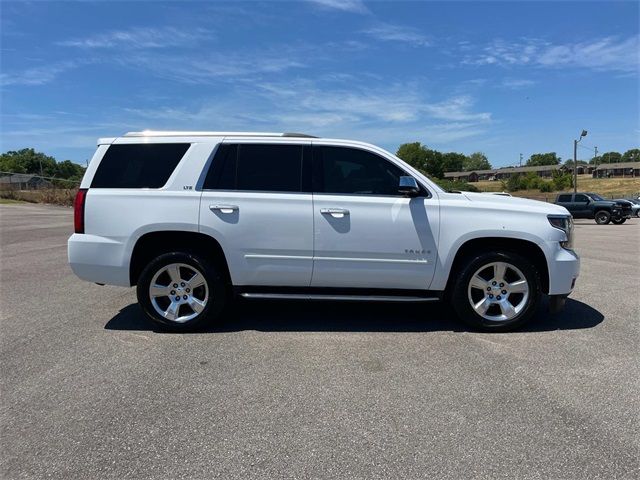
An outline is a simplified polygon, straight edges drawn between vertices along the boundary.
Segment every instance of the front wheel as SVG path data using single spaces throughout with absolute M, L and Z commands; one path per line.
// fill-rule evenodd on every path
M 453 307 L 462 321 L 473 327 L 488 331 L 507 331 L 515 329 L 529 320 L 535 312 L 540 296 L 540 283 L 539 274 L 534 265 L 516 253 L 506 252 L 488 252 L 472 257 L 457 277 L 452 297 Z
M 141 273 L 137 285 L 137 295 L 139 303 L 147 316 L 161 329 L 173 331 L 188 331 L 197 329 L 205 323 L 218 317 L 225 306 L 226 286 L 216 266 L 200 255 L 183 252 L 174 252 L 161 255 L 150 262 Z
M 595 213 L 595 220 L 597 224 L 602 225 L 608 224 L 611 220 L 611 216 L 609 212 L 605 210 L 601 210 Z
M 627 219 L 626 218 L 618 217 L 614 217 L 616 218 L 612 218 L 612 223 L 617 224 L 615 225 L 620 225 L 625 223 Z

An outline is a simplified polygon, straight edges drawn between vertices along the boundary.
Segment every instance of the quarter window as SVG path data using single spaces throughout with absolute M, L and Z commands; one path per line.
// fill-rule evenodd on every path
M 399 178 L 405 174 L 401 169 L 382 157 L 366 151 L 354 148 L 342 147 L 321 146 L 316 148 L 316 164 L 314 177 L 317 183 L 314 190 L 320 192 L 342 194 L 385 195 L 398 195 Z
M 91 188 L 159 188 L 165 185 L 167 181 L 190 146 L 188 143 L 161 143 L 157 144 L 119 144 L 110 146 L 103 157 L 97 169 L 91 184 Z

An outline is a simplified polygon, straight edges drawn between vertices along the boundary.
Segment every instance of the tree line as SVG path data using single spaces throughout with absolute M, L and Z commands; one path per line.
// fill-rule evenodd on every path
M 401 144 L 396 153 L 397 156 L 417 169 L 436 179 L 444 179 L 444 173 L 462 171 L 488 170 L 493 169 L 485 153 L 477 152 L 467 155 L 456 152 L 440 152 L 418 142 Z M 596 158 L 592 158 L 588 163 L 593 164 L 640 161 L 640 149 L 634 148 L 623 153 L 615 152 L 606 152 Z M 532 154 L 525 162 L 525 166 L 561 165 L 562 159 L 554 152 Z M 574 159 L 569 159 L 564 162 L 568 165 L 572 165 Z M 587 164 L 587 161 L 579 161 L 578 164 Z
M 419 142 L 401 144 L 396 153 L 397 156 L 415 168 L 429 175 L 434 178 L 443 178 L 445 172 L 458 171 L 485 170 L 491 169 L 492 167 L 486 156 L 481 152 L 477 152 L 467 156 L 463 154 L 455 152 L 440 152 L 429 148 Z
M 0 154 L 0 172 L 7 172 L 40 175 L 53 178 L 80 181 L 85 171 L 84 167 L 70 160 L 58 161 L 53 157 L 40 152 L 36 152 L 33 148 L 27 148 L 16 151 L 10 151 Z

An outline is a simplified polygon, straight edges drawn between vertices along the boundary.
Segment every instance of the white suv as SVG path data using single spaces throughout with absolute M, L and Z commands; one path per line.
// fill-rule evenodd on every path
M 571 248 L 573 221 L 565 208 L 536 201 L 469 192 L 446 192 L 409 165 L 380 148 L 360 142 L 317 138 L 300 134 L 201 132 L 143 132 L 100 140 L 75 200 L 75 232 L 68 241 L 69 265 L 80 278 L 97 283 L 137 287 L 138 301 L 149 318 L 164 328 L 187 331 L 219 317 L 233 295 L 249 298 L 424 302 L 448 299 L 461 319 L 474 327 L 495 331 L 513 329 L 532 317 L 542 293 L 549 295 L 552 310 L 558 310 L 574 287 L 579 270 L 579 258 Z

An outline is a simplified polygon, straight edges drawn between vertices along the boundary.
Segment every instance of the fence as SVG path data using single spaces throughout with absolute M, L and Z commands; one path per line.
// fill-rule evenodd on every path
M 8 199 L 39 203 L 47 203 L 61 205 L 72 205 L 75 194 L 80 183 L 80 180 L 74 180 L 11 172 L 0 172 L 0 197 Z

